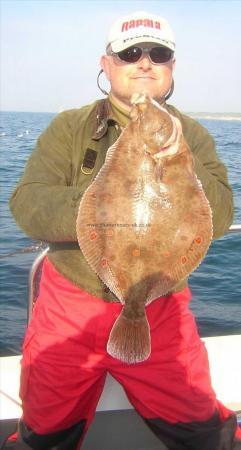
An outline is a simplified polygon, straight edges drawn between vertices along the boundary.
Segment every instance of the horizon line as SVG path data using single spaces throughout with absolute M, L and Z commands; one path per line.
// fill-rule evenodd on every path
M 10 113 L 33 113 L 40 114 L 38 113 L 49 114 L 59 114 L 59 113 L 73 109 L 79 109 L 83 106 L 78 107 L 69 108 L 57 111 L 46 111 L 20 110 L 0 110 L 0 113 Z M 236 116 L 241 115 L 241 110 L 240 112 L 226 111 L 181 111 L 185 114 L 206 114 L 204 115 L 210 114 L 227 115 L 232 115 Z

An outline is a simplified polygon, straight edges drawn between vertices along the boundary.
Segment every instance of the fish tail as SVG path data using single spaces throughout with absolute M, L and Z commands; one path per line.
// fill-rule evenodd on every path
M 125 316 L 125 308 L 124 308 L 114 324 L 110 334 L 107 346 L 107 351 L 111 356 L 129 364 L 137 363 L 146 360 L 149 356 L 151 352 L 150 335 L 150 331 L 149 324 L 147 320 L 145 312 L 141 318 L 135 319 L 130 319 Z

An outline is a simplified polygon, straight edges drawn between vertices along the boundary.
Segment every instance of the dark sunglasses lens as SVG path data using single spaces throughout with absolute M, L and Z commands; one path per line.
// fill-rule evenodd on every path
M 140 48 L 136 47 L 130 47 L 132 48 L 128 48 L 120 52 L 118 52 L 118 55 L 120 59 L 128 63 L 133 63 L 137 62 L 140 58 L 142 54 L 142 50 Z
M 166 47 L 155 47 L 150 50 L 150 57 L 153 62 L 157 64 L 164 63 L 168 61 L 172 58 L 174 52 Z

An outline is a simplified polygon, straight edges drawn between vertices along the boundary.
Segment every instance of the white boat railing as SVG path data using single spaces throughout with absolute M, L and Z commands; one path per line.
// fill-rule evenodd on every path
M 228 231 L 229 233 L 234 232 L 241 232 L 241 224 L 234 224 L 232 225 L 231 225 Z

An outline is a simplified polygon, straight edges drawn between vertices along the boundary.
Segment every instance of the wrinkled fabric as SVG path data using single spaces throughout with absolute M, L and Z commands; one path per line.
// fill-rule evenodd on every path
M 119 303 L 108 303 L 81 290 L 57 272 L 47 257 L 44 262 L 39 295 L 25 339 L 21 371 L 20 396 L 23 403 L 23 422 L 31 431 L 31 435 L 50 435 L 58 436 L 59 431 L 68 429 L 78 423 L 84 423 L 83 434 L 86 432 L 93 418 L 108 372 L 122 385 L 131 403 L 148 424 L 155 424 L 157 419 L 167 424 L 166 428 L 176 430 L 180 426 L 192 431 L 192 423 L 198 421 L 200 433 L 203 425 L 206 434 L 205 422 L 210 421 L 217 411 L 224 411 L 215 417 L 217 424 L 214 428 L 216 435 L 222 427 L 221 423 L 231 417 L 234 422 L 234 414 L 219 403 L 211 386 L 207 354 L 204 343 L 200 339 L 197 332 L 195 321 L 189 307 L 191 295 L 188 289 L 156 299 L 146 309 L 151 332 L 152 350 L 151 356 L 144 362 L 130 365 L 123 363 L 107 354 L 106 346 L 110 331 L 122 307 Z M 226 431 L 232 441 L 235 430 L 235 423 L 230 431 Z M 88 308 L 84 307 L 88 301 Z

